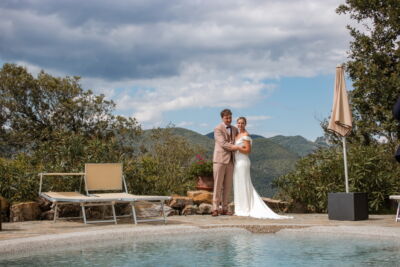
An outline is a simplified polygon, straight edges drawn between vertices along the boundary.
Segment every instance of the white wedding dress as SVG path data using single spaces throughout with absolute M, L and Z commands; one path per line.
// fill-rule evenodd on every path
M 235 155 L 235 160 L 233 180 L 234 188 L 234 195 L 235 215 L 240 216 L 248 216 L 256 218 L 265 219 L 288 219 L 292 217 L 286 216 L 282 216 L 277 214 L 270 209 L 264 202 L 254 188 L 252 184 L 250 173 L 250 160 L 247 154 L 240 153 L 238 150 Z M 236 141 L 234 145 L 243 145 L 245 140 L 252 142 L 251 138 L 248 136 L 243 136 Z

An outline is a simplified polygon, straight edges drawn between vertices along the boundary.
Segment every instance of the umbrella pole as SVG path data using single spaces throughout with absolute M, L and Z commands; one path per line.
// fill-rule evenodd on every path
M 343 147 L 344 164 L 345 174 L 345 183 L 346 193 L 349 193 L 348 178 L 347 160 L 346 145 L 346 138 L 344 137 L 342 137 Z

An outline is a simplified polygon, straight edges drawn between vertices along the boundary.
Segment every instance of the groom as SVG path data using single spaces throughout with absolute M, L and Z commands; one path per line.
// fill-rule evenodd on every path
M 228 211 L 228 200 L 231 190 L 233 181 L 234 159 L 234 152 L 239 148 L 234 145 L 236 136 L 238 132 L 237 127 L 231 126 L 232 118 L 232 112 L 228 109 L 224 109 L 221 113 L 222 124 L 221 123 L 215 127 L 214 132 L 215 145 L 213 159 L 214 188 L 213 199 L 213 207 L 212 216 L 219 216 L 219 206 L 222 205 L 222 211 L 221 215 L 232 215 L 232 213 Z

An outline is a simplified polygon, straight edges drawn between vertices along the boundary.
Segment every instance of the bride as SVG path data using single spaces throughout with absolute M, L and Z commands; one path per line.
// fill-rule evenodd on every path
M 252 140 L 245 128 L 247 121 L 245 117 L 239 117 L 237 120 L 237 127 L 240 131 L 235 140 L 235 145 L 239 146 L 239 150 L 235 153 L 235 161 L 233 178 L 234 190 L 234 195 L 235 215 L 240 216 L 248 216 L 256 218 L 269 219 L 287 219 L 292 217 L 278 215 L 269 208 L 264 202 L 254 188 L 251 181 L 250 170 L 250 161 L 248 154 L 251 152 Z

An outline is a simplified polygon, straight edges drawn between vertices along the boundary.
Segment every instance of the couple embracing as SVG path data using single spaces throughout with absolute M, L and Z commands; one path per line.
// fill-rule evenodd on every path
M 215 145 L 213 159 L 214 187 L 212 216 L 225 215 L 234 215 L 228 209 L 229 196 L 233 184 L 234 190 L 235 215 L 240 216 L 248 216 L 256 218 L 271 219 L 285 219 L 291 217 L 278 215 L 267 206 L 258 194 L 252 185 L 250 173 L 250 160 L 248 155 L 251 151 L 252 142 L 251 138 L 246 130 L 247 121 L 245 117 L 239 117 L 237 120 L 237 128 L 231 125 L 232 121 L 232 113 L 228 108 L 221 112 L 222 123 L 217 126 L 214 130 Z M 218 209 L 221 205 L 222 210 Z

